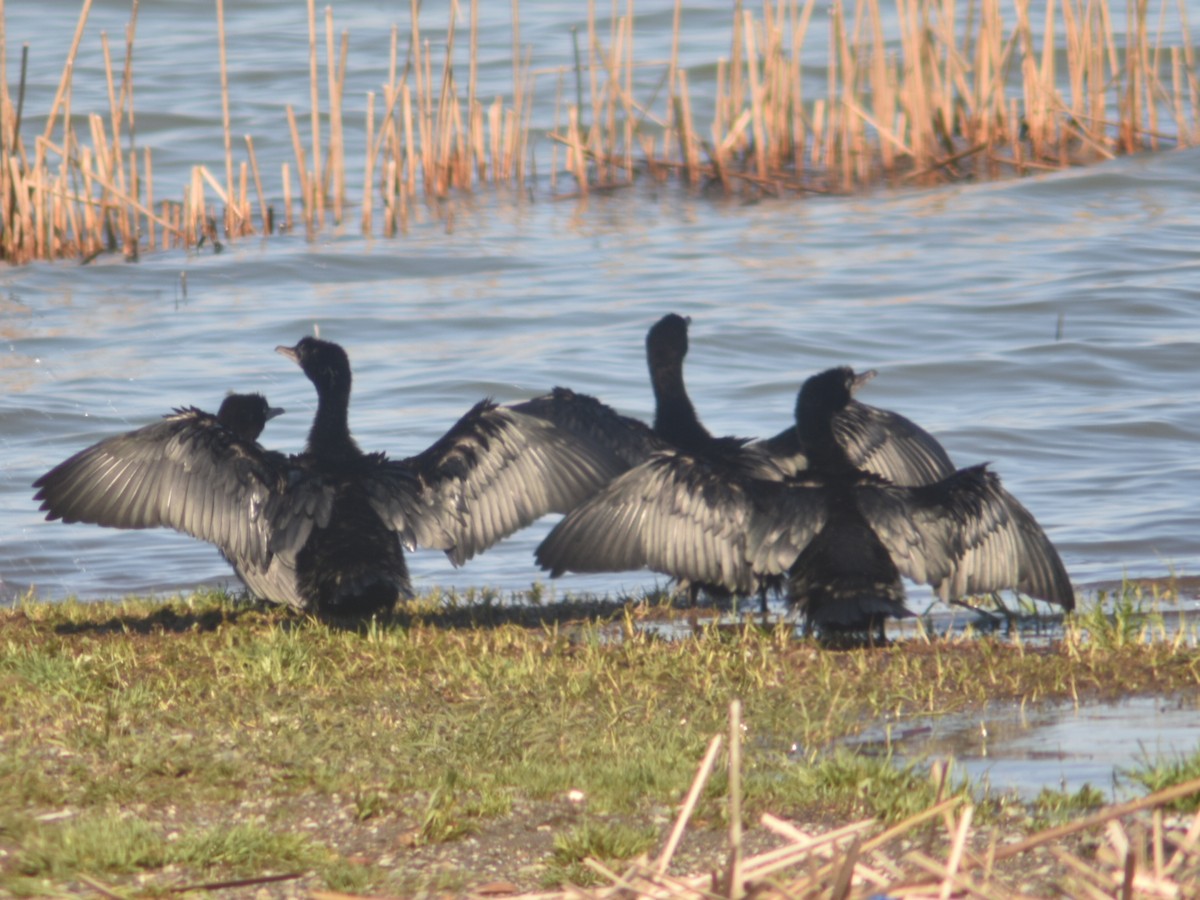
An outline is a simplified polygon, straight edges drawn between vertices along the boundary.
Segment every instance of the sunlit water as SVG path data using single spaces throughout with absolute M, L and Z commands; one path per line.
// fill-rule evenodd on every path
M 867 754 L 887 754 L 898 761 L 921 763 L 952 757 L 956 776 L 968 775 L 974 784 L 1014 790 L 1028 801 L 1044 789 L 1076 793 L 1087 784 L 1112 800 L 1125 799 L 1137 787 L 1136 772 L 1147 767 L 1179 760 L 1191 755 L 1200 741 L 1200 721 L 1193 698 L 1132 698 L 1120 701 L 1026 707 L 1007 703 L 978 713 L 880 723 L 844 744 Z
M 228 389 L 260 390 L 289 411 L 266 431 L 266 444 L 291 451 L 301 448 L 315 402 L 311 384 L 272 348 L 314 330 L 347 346 L 357 375 L 351 421 L 362 446 L 404 455 L 423 449 L 480 396 L 511 402 L 561 383 L 593 393 L 630 415 L 651 416 L 642 342 L 647 325 L 671 309 L 693 316 L 688 382 L 705 422 L 716 432 L 761 435 L 785 426 L 801 379 L 837 362 L 880 370 L 863 399 L 907 414 L 937 435 L 961 465 L 988 459 L 1055 541 L 1076 583 L 1134 575 L 1193 574 L 1200 510 L 1200 423 L 1196 417 L 1200 214 L 1195 152 L 1141 158 L 1034 180 L 845 199 L 721 206 L 672 194 L 592 201 L 591 205 L 481 203 L 448 234 L 432 223 L 392 242 L 343 235 L 310 243 L 292 236 L 235 243 L 219 255 L 160 253 L 138 263 L 44 264 L 3 271 L 0 440 L 2 448 L 0 573 L 9 596 L 33 586 L 41 597 L 102 596 L 220 581 L 230 575 L 215 551 L 183 536 L 157 532 L 130 534 L 42 521 L 28 485 L 38 474 L 83 446 L 187 403 L 213 409 Z M 417 583 L 521 589 L 540 577 L 530 554 L 545 529 L 534 527 L 455 571 L 435 552 L 413 555 Z M 651 574 L 633 573 L 605 578 L 564 577 L 560 589 L 635 589 L 655 582 Z

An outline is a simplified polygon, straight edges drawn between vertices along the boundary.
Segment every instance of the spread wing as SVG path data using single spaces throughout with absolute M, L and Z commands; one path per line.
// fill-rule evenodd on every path
M 960 471 L 936 484 L 907 489 L 884 486 L 861 487 L 857 494 L 860 509 L 902 573 L 916 581 L 933 585 L 942 600 L 1008 589 L 1074 609 L 1074 593 L 1060 556 L 1033 517 L 1002 485 L 998 477 L 981 465 Z
M 545 420 L 483 400 L 464 415 L 443 437 L 423 453 L 397 464 L 420 481 L 420 493 L 392 490 L 382 512 L 387 520 L 408 520 L 419 545 L 442 549 L 457 566 L 508 535 L 550 512 L 566 513 L 603 486 L 625 467 L 615 457 Z M 403 506 L 396 498 L 402 494 L 408 498 Z
M 901 414 L 852 401 L 832 419 L 835 438 L 845 450 L 852 464 L 858 468 L 882 477 L 895 484 L 905 486 L 931 484 L 954 474 L 955 469 L 946 451 L 932 435 Z
M 83 522 L 127 529 L 169 527 L 214 544 L 230 559 L 254 560 L 264 565 L 269 561 L 271 537 L 269 508 L 273 490 L 281 476 L 279 456 L 263 450 L 255 441 L 242 440 L 218 423 L 216 417 L 194 408 L 181 409 L 152 425 L 104 440 L 72 456 L 35 481 L 36 496 L 50 521 Z
M 560 429 L 591 445 L 602 448 L 621 460 L 625 469 L 639 464 L 656 452 L 672 448 L 644 422 L 618 413 L 612 408 L 593 397 L 556 386 L 551 393 L 509 406 L 513 410 L 551 422 Z
M 749 593 L 756 585 L 746 554 L 746 534 L 755 507 L 745 479 L 732 479 L 724 471 L 690 455 L 665 451 L 628 471 L 569 514 L 550 533 L 535 552 L 537 563 L 556 577 L 566 571 L 585 572 L 627 571 L 644 567 L 688 582 L 718 586 L 740 593 Z
M 755 483 L 752 498 L 754 510 L 747 541 L 749 563 L 755 573 L 761 576 L 777 576 L 788 572 L 799 556 L 828 521 L 828 505 L 824 485 L 790 483 L 783 485 Z
M 953 474 L 955 469 L 945 450 L 933 436 L 903 415 L 852 401 L 833 418 L 834 436 L 854 466 L 902 486 L 931 484 Z M 765 439 L 753 445 L 768 454 L 791 477 L 808 468 L 805 446 L 795 427 L 790 427 L 771 438 Z

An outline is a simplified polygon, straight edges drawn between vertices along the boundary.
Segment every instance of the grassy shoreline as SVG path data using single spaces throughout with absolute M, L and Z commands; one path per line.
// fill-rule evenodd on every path
M 794 638 L 790 627 L 700 628 L 687 638 L 667 642 L 638 627 L 640 620 L 677 614 L 650 602 L 564 607 L 522 619 L 487 603 L 447 607 L 443 597 L 419 600 L 397 621 L 346 629 L 240 603 L 223 594 L 201 593 L 166 601 L 26 603 L 0 613 L 0 892 L 23 894 L 90 892 L 89 878 L 113 892 L 160 892 L 183 885 L 299 872 L 304 878 L 257 887 L 283 897 L 312 889 L 408 896 L 422 891 L 464 893 L 492 881 L 526 891 L 597 878 L 583 858 L 617 860 L 658 851 L 711 737 L 727 732 L 730 700 L 742 701 L 740 819 L 747 826 L 747 853 L 773 846 L 778 839 L 757 824 L 764 812 L 823 827 L 863 817 L 898 823 L 951 795 L 973 800 L 975 829 L 1017 835 L 1103 804 L 1105 796 L 1051 796 L 1037 809 L 1002 796 L 982 796 L 955 776 L 936 784 L 926 766 L 900 766 L 837 749 L 839 740 L 883 719 L 974 710 L 1005 701 L 1024 703 L 1193 692 L 1200 681 L 1200 652 L 1192 639 L 1159 639 L 1102 615 L 1046 647 L 971 637 L 833 652 Z M 707 871 L 724 861 L 731 776 L 719 766 L 701 795 L 673 872 Z

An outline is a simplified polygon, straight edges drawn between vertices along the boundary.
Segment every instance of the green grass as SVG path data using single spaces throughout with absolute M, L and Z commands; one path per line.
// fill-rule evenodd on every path
M 702 628 L 678 640 L 662 641 L 639 627 L 642 621 L 674 614 L 656 602 L 533 604 L 515 609 L 490 595 L 472 598 L 435 595 L 414 603 L 396 620 L 347 629 L 241 604 L 219 593 L 165 600 L 46 604 L 30 601 L 0 614 L 0 852 L 0 892 L 51 891 L 83 874 L 126 883 L 139 873 L 156 889 L 228 876 L 305 870 L 310 886 L 398 892 L 469 887 L 479 864 L 456 857 L 507 840 L 531 854 L 498 853 L 534 885 L 584 876 L 571 847 L 602 848 L 611 860 L 659 841 L 713 733 L 724 732 L 730 699 L 744 703 L 743 819 L 751 827 L 763 811 L 810 821 L 874 815 L 894 822 L 931 804 L 936 791 L 924 769 L 838 751 L 838 741 L 891 717 L 965 712 L 998 702 L 1194 692 L 1200 680 L 1200 655 L 1188 640 L 1153 640 L 1120 624 L 1098 637 L 1101 620 L 1068 627 L 1061 642 L 1039 646 L 973 638 L 834 652 L 797 638 L 789 627 Z M 719 766 L 694 814 L 697 829 L 727 826 L 725 771 Z M 575 791 L 586 800 L 583 821 L 565 798 Z M 797 762 L 791 747 L 815 748 Z
M 604 879 L 584 862 L 590 857 L 606 864 L 627 860 L 650 851 L 657 839 L 657 831 L 652 827 L 630 825 L 618 822 L 588 821 L 554 836 L 552 860 L 542 880 L 544 887 L 555 887 L 567 884 L 586 886 L 604 883 Z
M 1038 828 L 1045 828 L 1056 826 L 1082 815 L 1098 810 L 1111 801 L 1107 794 L 1086 783 L 1073 793 L 1044 787 L 1035 798 L 1032 804 L 1033 819 Z
M 1147 758 L 1139 762 L 1137 766 L 1122 773 L 1126 779 L 1140 785 L 1148 792 L 1152 792 L 1200 778 L 1200 747 L 1194 753 L 1167 758 Z M 1193 794 L 1171 803 L 1170 808 L 1181 811 L 1194 812 L 1200 809 L 1200 794 Z

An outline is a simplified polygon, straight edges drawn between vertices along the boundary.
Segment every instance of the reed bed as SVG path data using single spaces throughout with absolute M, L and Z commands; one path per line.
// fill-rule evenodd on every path
M 280 109 L 279 135 L 290 139 L 291 156 L 260 167 L 253 136 L 234 138 L 223 2 L 217 0 L 214 54 L 219 62 L 224 155 L 221 161 L 200 161 L 156 186 L 153 147 L 138 145 L 134 104 L 134 50 L 140 6 L 133 0 L 121 62 L 114 62 L 106 34 L 100 38 L 109 109 L 82 115 L 72 109 L 73 76 L 93 0 L 84 0 L 52 106 L 35 117 L 24 109 L 25 58 L 15 85 L 8 80 L 8 34 L 0 36 L 0 256 L 12 263 L 120 252 L 133 261 L 145 250 L 215 246 L 232 238 L 303 228 L 308 235 L 346 223 L 353 207 L 363 234 L 401 234 L 419 208 L 434 210 L 451 195 L 497 185 L 569 198 L 631 185 L 641 176 L 724 194 L 760 196 L 850 193 L 880 185 L 931 184 L 969 178 L 993 178 L 1074 166 L 1142 151 L 1194 145 L 1200 132 L 1200 86 L 1183 3 L 1128 0 L 1121 28 L 1108 0 L 1048 0 L 1041 21 L 1033 21 L 1029 0 L 897 0 L 885 10 L 879 0 L 857 0 L 816 12 L 815 0 L 764 0 L 759 10 L 736 3 L 729 26 L 729 54 L 716 62 L 714 83 L 694 83 L 678 52 L 689 26 L 680 0 L 676 0 L 669 60 L 641 62 L 636 56 L 633 0 L 601 22 L 590 2 L 586 39 L 572 68 L 540 69 L 520 38 L 520 6 L 512 4 L 512 78 L 508 92 L 485 100 L 478 84 L 478 0 L 450 4 L 437 49 L 423 34 L 419 2 L 412 0 L 407 36 L 393 26 L 388 59 L 365 64 L 383 75 L 381 90 L 367 94 L 364 120 L 351 124 L 344 116 L 350 37 L 336 28 L 333 8 L 307 3 L 309 87 L 309 109 Z M 548 179 L 535 174 L 544 156 L 550 159 Z

